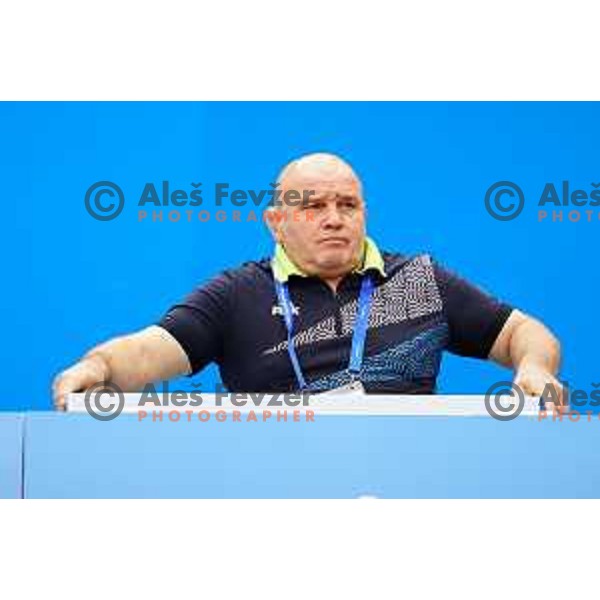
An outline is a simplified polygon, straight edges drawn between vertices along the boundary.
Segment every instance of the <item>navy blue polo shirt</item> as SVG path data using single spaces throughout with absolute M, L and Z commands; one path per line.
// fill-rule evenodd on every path
M 362 277 L 370 275 L 375 283 L 360 378 L 368 393 L 436 394 L 436 381 L 444 351 L 468 357 L 485 358 L 513 309 L 439 264 L 428 253 L 410 257 L 397 253 L 379 252 L 374 244 L 370 247 L 380 260 L 381 268 L 368 268 L 349 274 L 340 282 L 336 294 L 322 279 L 293 273 L 286 277 L 294 312 L 294 343 L 310 391 L 325 391 L 349 383 L 348 363 Z M 274 266 L 271 258 L 245 263 L 236 269 L 228 270 L 192 291 L 184 300 L 170 308 L 158 324 L 177 340 L 187 355 L 194 375 L 211 362 L 217 362 L 223 383 L 232 392 L 289 392 L 299 390 L 287 349 L 287 331 L 274 286 Z

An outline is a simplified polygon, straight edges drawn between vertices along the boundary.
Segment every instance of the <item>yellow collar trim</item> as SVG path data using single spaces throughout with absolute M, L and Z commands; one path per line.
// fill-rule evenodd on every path
M 286 282 L 291 275 L 295 275 L 305 277 L 307 276 L 288 256 L 282 245 L 277 243 L 271 264 L 275 278 L 281 282 Z M 381 275 L 385 277 L 384 262 L 383 258 L 377 246 L 373 240 L 366 236 L 362 266 L 352 271 L 357 273 L 362 274 L 371 269 L 378 271 Z

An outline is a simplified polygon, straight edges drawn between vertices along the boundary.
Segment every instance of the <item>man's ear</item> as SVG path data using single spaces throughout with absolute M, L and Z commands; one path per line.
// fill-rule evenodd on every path
M 265 219 L 268 226 L 276 242 L 281 243 L 282 239 L 281 230 L 283 220 L 283 216 L 282 212 L 278 209 L 274 207 L 268 207 L 265 211 Z

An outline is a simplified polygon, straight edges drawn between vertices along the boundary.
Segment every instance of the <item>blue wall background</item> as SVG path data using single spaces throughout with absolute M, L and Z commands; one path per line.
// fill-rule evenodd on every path
M 172 187 L 190 191 L 190 182 L 203 181 L 205 209 L 216 211 L 210 191 L 215 182 L 228 181 L 232 188 L 266 189 L 284 163 L 305 152 L 328 151 L 346 156 L 363 178 L 369 209 L 369 232 L 384 248 L 410 253 L 429 251 L 446 266 L 547 323 L 562 340 L 564 353 L 562 375 L 571 385 L 589 391 L 592 382 L 600 380 L 596 357 L 600 326 L 597 317 L 597 242 L 600 222 L 537 222 L 537 200 L 546 182 L 570 181 L 572 186 L 591 191 L 591 182 L 600 182 L 597 145 L 600 138 L 600 105 L 595 103 L 125 103 L 4 103 L 0 105 L 0 158 L 3 217 L 1 227 L 3 280 L 0 409 L 46 409 L 51 406 L 50 385 L 54 375 L 98 342 L 154 323 L 173 302 L 222 269 L 271 252 L 271 238 L 261 223 L 205 222 L 137 222 L 137 201 L 146 182 L 170 181 Z M 491 383 L 511 373 L 481 360 L 445 357 L 439 393 L 483 393 Z M 497 180 L 512 180 L 522 187 L 527 200 L 522 214 L 510 223 L 493 220 L 484 207 L 485 190 Z M 99 180 L 115 181 L 125 192 L 126 206 L 117 220 L 102 223 L 91 218 L 83 206 L 87 187 Z M 215 368 L 193 378 L 209 389 L 217 379 Z M 187 379 L 174 385 L 190 385 Z

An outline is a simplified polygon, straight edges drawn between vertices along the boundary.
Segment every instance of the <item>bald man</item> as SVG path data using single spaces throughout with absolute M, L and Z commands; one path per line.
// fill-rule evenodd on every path
M 125 391 L 140 391 L 146 383 L 197 373 L 212 361 L 218 364 L 223 382 L 230 391 L 290 392 L 299 390 L 321 392 L 350 386 L 374 393 L 434 393 L 443 351 L 493 361 L 515 370 L 514 380 L 527 394 L 540 395 L 548 383 L 554 387 L 562 401 L 562 387 L 555 377 L 560 359 L 560 343 L 541 322 L 486 293 L 443 267 L 428 254 L 413 256 L 380 251 L 375 242 L 366 235 L 366 211 L 361 182 L 349 164 L 334 155 L 320 153 L 304 156 L 286 166 L 277 179 L 283 196 L 295 190 L 303 200 L 270 207 L 266 218 L 276 243 L 273 256 L 223 272 L 169 310 L 157 325 L 107 342 L 95 348 L 53 381 L 54 405 L 63 409 L 67 393 L 82 391 L 101 381 L 111 381 Z

